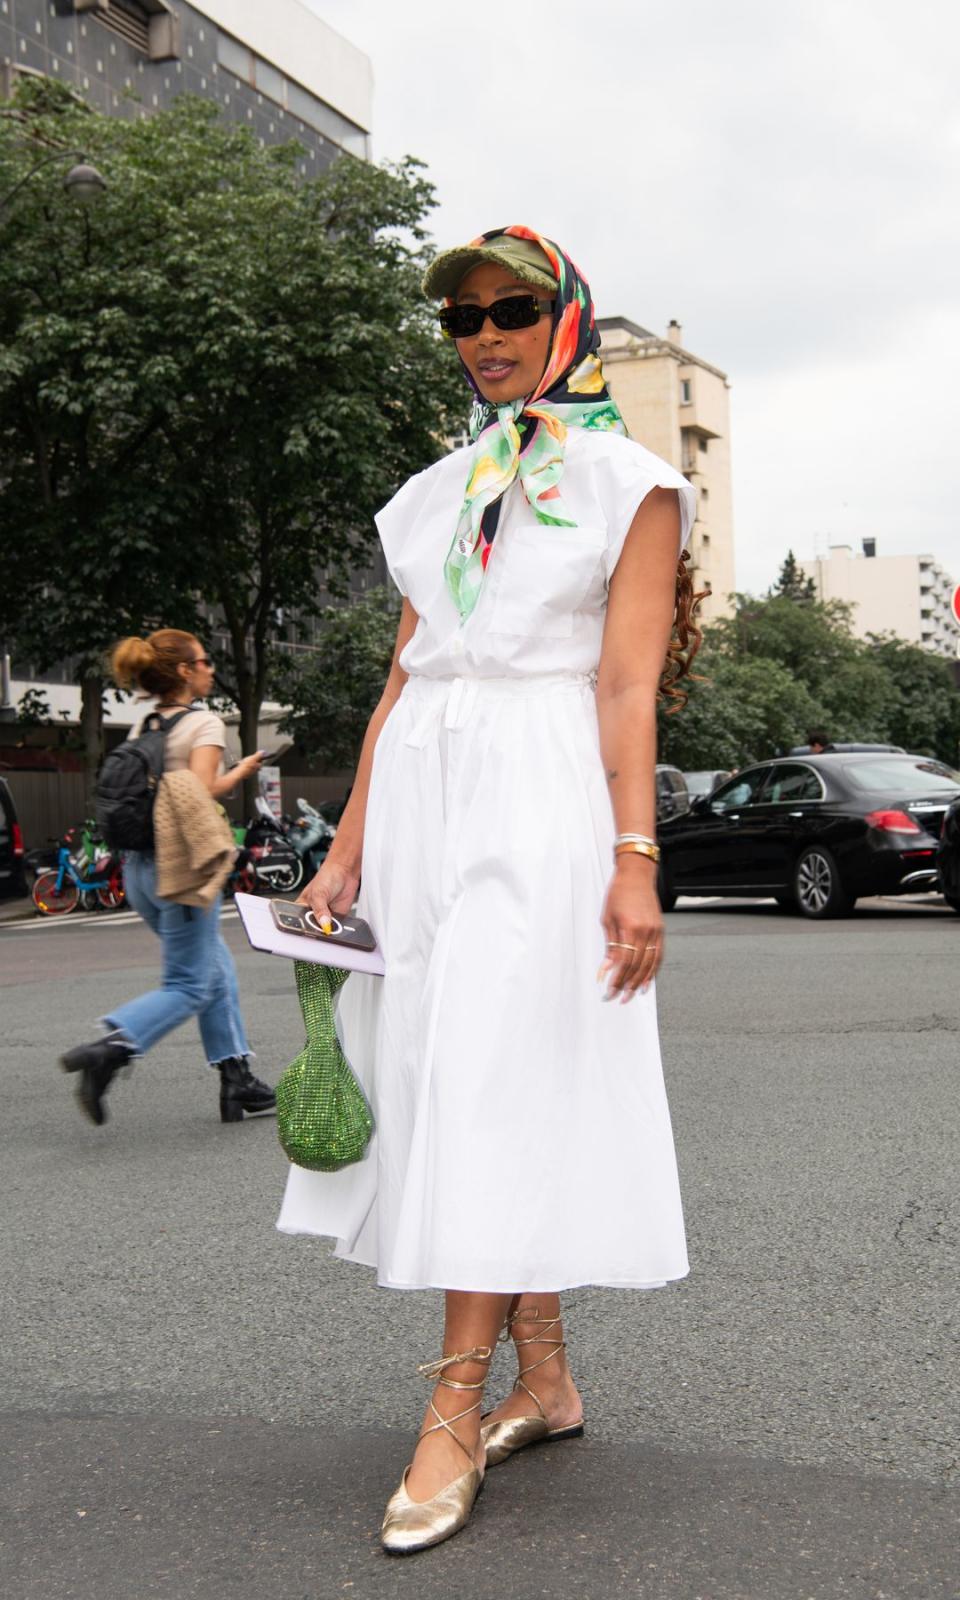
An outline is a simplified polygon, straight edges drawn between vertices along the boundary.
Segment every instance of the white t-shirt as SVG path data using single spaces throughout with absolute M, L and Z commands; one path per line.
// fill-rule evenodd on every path
M 375 518 L 391 577 L 419 614 L 419 624 L 398 663 L 409 674 L 434 678 L 511 676 L 557 672 L 591 675 L 598 668 L 608 587 L 634 516 L 643 499 L 656 486 L 678 490 L 681 513 L 681 550 L 688 542 L 695 515 L 696 491 L 678 471 L 637 443 L 617 434 L 569 429 L 559 493 L 576 527 L 539 524 L 518 480 L 508 489 L 477 604 L 463 625 L 442 571 L 455 531 L 476 446 L 457 450 L 409 480 Z

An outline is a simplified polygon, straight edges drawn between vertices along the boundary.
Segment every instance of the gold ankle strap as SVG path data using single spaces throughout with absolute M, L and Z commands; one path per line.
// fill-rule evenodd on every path
M 446 1367 L 460 1363 L 474 1362 L 488 1366 L 492 1356 L 491 1347 L 476 1347 L 467 1352 L 445 1355 L 435 1361 L 418 1366 L 418 1372 L 425 1377 L 434 1377 L 440 1385 L 454 1390 L 471 1391 L 483 1391 L 485 1378 L 473 1384 L 447 1378 L 445 1374 Z M 476 1464 L 473 1455 L 455 1433 L 453 1425 L 480 1409 L 483 1403 L 480 1399 L 450 1418 L 442 1417 L 432 1399 L 427 1404 L 438 1421 L 421 1431 L 418 1442 L 432 1433 L 441 1430 L 446 1430 L 468 1458 L 472 1467 Z
M 507 1317 L 501 1338 L 505 1340 L 511 1337 L 510 1329 L 522 1322 L 545 1330 L 525 1339 L 513 1339 L 517 1351 L 529 1345 L 540 1344 L 552 1346 L 545 1355 L 521 1368 L 513 1388 L 521 1388 L 535 1404 L 541 1416 L 546 1418 L 540 1399 L 523 1379 L 558 1355 L 566 1348 L 565 1339 L 550 1337 L 551 1331 L 561 1325 L 561 1316 L 542 1318 L 539 1314 L 539 1307 L 531 1307 Z
M 491 1347 L 475 1347 L 468 1352 L 445 1355 L 434 1361 L 418 1366 L 417 1370 L 420 1375 L 427 1377 L 438 1377 L 446 1386 L 464 1389 L 483 1388 L 485 1379 L 478 1384 L 467 1384 L 448 1379 L 442 1376 L 448 1366 L 470 1362 L 488 1364 L 492 1357 Z

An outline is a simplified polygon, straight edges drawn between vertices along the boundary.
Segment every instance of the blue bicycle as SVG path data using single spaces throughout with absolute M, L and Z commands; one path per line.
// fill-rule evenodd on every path
M 56 867 L 40 873 L 34 883 L 31 895 L 36 909 L 42 915 L 53 916 L 69 913 L 82 904 L 85 910 L 100 906 L 107 910 L 118 909 L 125 904 L 122 859 L 111 853 L 97 855 L 91 860 L 82 842 L 78 849 L 72 850 L 78 830 L 72 828 L 58 849 Z

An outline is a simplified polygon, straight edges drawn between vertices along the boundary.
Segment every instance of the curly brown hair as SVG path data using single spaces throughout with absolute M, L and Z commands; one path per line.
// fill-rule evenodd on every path
M 697 676 L 690 670 L 702 642 L 702 630 L 695 617 L 702 602 L 709 594 L 710 590 L 695 591 L 692 573 L 688 569 L 691 554 L 685 550 L 680 556 L 677 567 L 675 609 L 673 630 L 668 647 L 667 656 L 658 687 L 658 699 L 665 703 L 666 714 L 676 713 L 687 703 L 688 690 L 678 686 L 681 679 L 689 675 L 693 681 Z

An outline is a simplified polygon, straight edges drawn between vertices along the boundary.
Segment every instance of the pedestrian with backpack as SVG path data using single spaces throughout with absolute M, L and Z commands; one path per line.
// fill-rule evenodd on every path
M 130 739 L 106 756 L 97 790 L 97 816 L 110 847 L 125 849 L 125 883 L 128 901 L 160 939 L 163 956 L 162 986 L 114 1008 L 103 1021 L 103 1037 L 67 1051 L 60 1061 L 65 1071 L 80 1074 L 77 1095 L 82 1111 L 98 1126 L 106 1121 L 105 1095 L 116 1072 L 186 1020 L 196 1015 L 208 1063 L 220 1073 L 220 1120 L 231 1122 L 275 1108 L 274 1091 L 252 1074 L 233 960 L 219 930 L 220 892 L 206 905 L 181 903 L 158 895 L 153 822 L 156 793 L 165 774 L 189 771 L 216 801 L 261 767 L 263 752 L 248 756 L 224 774 L 225 725 L 220 717 L 195 702 L 207 698 L 214 686 L 213 663 L 194 634 L 163 628 L 147 638 L 130 637 L 117 644 L 111 659 L 112 676 L 120 688 L 137 688 L 157 701 L 155 710 L 142 719 Z

